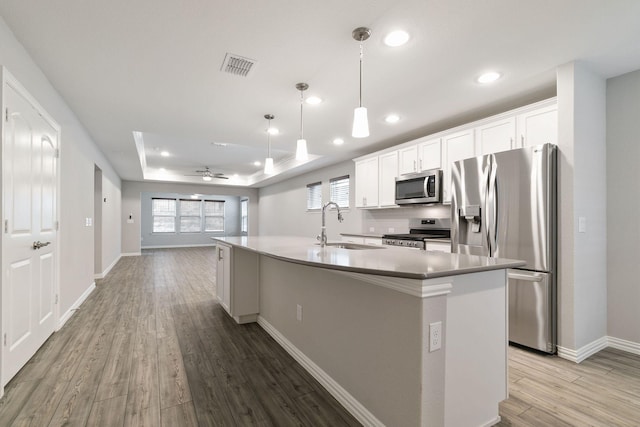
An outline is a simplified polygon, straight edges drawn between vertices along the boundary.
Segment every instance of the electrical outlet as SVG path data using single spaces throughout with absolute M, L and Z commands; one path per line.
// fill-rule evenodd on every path
M 429 353 L 440 349 L 442 340 L 442 321 L 431 323 L 429 325 Z
M 393 227 L 389 227 L 388 230 L 389 233 L 393 233 L 395 232 L 395 228 Z
M 375 232 L 375 228 L 373 227 L 369 227 L 369 232 Z
M 297 304 L 297 311 L 296 313 L 297 321 L 302 322 L 302 306 L 299 304 Z

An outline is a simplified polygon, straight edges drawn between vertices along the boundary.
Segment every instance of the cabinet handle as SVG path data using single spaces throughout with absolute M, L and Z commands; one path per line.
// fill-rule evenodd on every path
M 223 260 L 223 252 L 219 247 L 218 249 L 218 259 L 219 261 Z
M 513 145 L 513 138 L 510 138 L 510 147 L 513 148 L 514 148 Z
M 422 159 L 420 159 L 419 162 L 419 168 L 421 172 L 423 168 L 422 163 Z
M 524 146 L 524 135 L 521 135 L 521 144 L 523 148 Z
M 416 160 L 413 161 L 413 166 L 414 172 L 417 171 L 417 167 Z

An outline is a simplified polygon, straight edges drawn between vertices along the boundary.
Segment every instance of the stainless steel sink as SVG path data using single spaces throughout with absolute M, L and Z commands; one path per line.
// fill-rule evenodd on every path
M 344 249 L 355 250 L 382 249 L 386 249 L 382 246 L 361 244 L 345 242 L 333 242 L 331 243 L 326 243 L 326 246 L 329 247 Z M 316 245 L 320 245 L 318 242 Z

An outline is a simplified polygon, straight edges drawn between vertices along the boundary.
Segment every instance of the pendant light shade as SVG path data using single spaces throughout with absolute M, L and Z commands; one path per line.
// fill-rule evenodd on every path
M 354 116 L 352 132 L 352 136 L 355 138 L 369 137 L 369 129 L 367 113 L 367 109 L 362 106 L 362 86 L 363 64 L 363 41 L 366 41 L 370 37 L 371 33 L 370 29 L 365 27 L 360 27 L 353 30 L 352 35 L 355 40 L 360 42 L 359 79 L 359 106 L 354 111 Z
M 307 142 L 304 138 L 303 131 L 304 130 L 303 123 L 303 111 L 304 99 L 303 92 L 309 88 L 308 84 L 304 83 L 297 83 L 296 87 L 300 92 L 300 137 L 297 141 L 296 150 L 296 160 L 300 161 L 304 161 L 308 160 L 308 155 Z
M 268 141 L 268 154 L 265 160 L 264 173 L 266 175 L 270 175 L 274 173 L 274 168 L 273 159 L 271 156 L 271 144 L 270 140 L 271 132 L 271 120 L 274 119 L 274 115 L 270 114 L 263 115 L 268 121 L 267 131 Z

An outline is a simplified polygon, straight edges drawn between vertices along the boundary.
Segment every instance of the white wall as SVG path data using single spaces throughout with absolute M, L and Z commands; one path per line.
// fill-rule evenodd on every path
M 105 178 L 103 173 L 102 182 L 102 208 L 101 219 L 102 229 L 101 238 L 102 266 L 103 274 L 112 268 L 114 262 L 119 259 L 121 252 L 121 191 L 120 185 L 116 186 L 113 182 Z
M 210 195 L 246 197 L 249 199 L 248 213 L 249 217 L 249 234 L 257 235 L 259 226 L 258 190 L 252 188 L 230 187 L 211 185 L 183 184 L 156 182 L 145 182 L 123 181 L 122 186 L 122 203 L 120 220 L 122 225 L 122 254 L 128 255 L 139 254 L 141 250 L 141 220 L 142 216 L 141 201 L 141 193 L 156 193 L 199 194 Z M 130 214 L 133 219 L 133 223 L 126 222 Z
M 637 217 L 640 207 L 640 70 L 607 80 L 607 217 L 608 233 L 607 256 L 607 270 L 608 336 L 635 343 L 636 348 L 640 347 L 640 288 L 639 284 L 640 264 L 637 257 L 640 252 L 640 222 Z
M 92 284 L 94 275 L 94 231 L 92 227 L 85 227 L 85 218 L 93 217 L 94 205 L 94 191 L 93 180 L 95 163 L 103 172 L 103 188 L 112 187 L 115 198 L 121 185 L 120 179 L 73 112 L 15 37 L 4 21 L 0 17 L 0 64 L 8 69 L 53 118 L 61 127 L 60 156 L 59 170 L 61 187 L 59 197 L 61 209 L 60 216 L 60 314 L 65 314 Z M 116 256 L 110 248 L 119 245 L 120 223 L 112 224 L 112 229 L 104 230 L 103 235 L 115 236 L 103 253 L 107 264 L 112 263 Z
M 350 175 L 350 208 L 343 211 L 344 222 L 338 223 L 336 212 L 328 211 L 326 217 L 328 240 L 338 240 L 341 233 L 362 233 L 362 215 L 359 209 L 355 209 L 355 190 L 354 186 L 355 164 L 351 161 L 347 161 L 315 171 L 269 186 L 260 189 L 259 194 L 260 199 L 259 210 L 259 226 L 261 235 L 288 235 L 314 237 L 321 233 L 321 214 L 316 211 L 308 212 L 306 204 L 307 190 L 307 184 L 322 181 L 322 203 L 329 201 L 329 179 L 346 175 Z
M 606 336 L 607 318 L 606 245 L 606 196 L 607 192 L 605 176 L 606 168 L 606 87 L 605 80 L 593 73 L 583 64 L 574 62 L 558 67 L 558 108 L 560 157 L 559 162 L 559 190 L 558 194 L 559 214 L 559 277 L 558 284 L 559 306 L 559 353 L 577 351 Z M 581 216 L 586 219 L 586 232 L 578 232 L 578 220 Z

